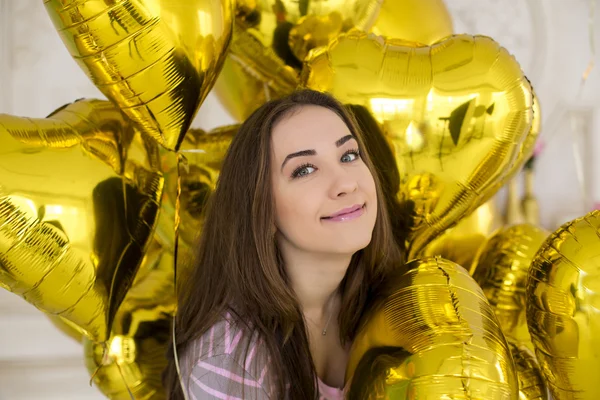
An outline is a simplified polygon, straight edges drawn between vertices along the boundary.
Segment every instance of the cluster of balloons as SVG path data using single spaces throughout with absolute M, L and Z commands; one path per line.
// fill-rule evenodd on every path
M 111 399 L 164 399 L 160 377 L 176 308 L 176 285 L 185 275 L 193 239 L 202 229 L 202 212 L 216 182 L 224 155 L 239 126 L 227 126 L 208 132 L 189 128 L 195 113 L 213 87 L 224 105 L 240 122 L 263 103 L 303 87 L 327 91 L 352 108 L 370 143 L 385 143 L 372 155 L 397 204 L 411 204 L 411 231 L 407 241 L 411 262 L 388 281 L 380 307 L 373 309 L 353 346 L 347 371 L 348 399 L 404 398 L 545 399 L 547 385 L 556 399 L 595 399 L 600 395 L 590 377 L 600 365 L 595 349 L 595 326 L 600 326 L 595 303 L 600 214 L 594 213 L 568 224 L 552 235 L 532 225 L 507 226 L 495 232 L 472 229 L 473 215 L 491 206 L 487 201 L 530 159 L 540 127 L 539 103 L 517 62 L 490 37 L 452 34 L 452 22 L 442 0 L 135 0 L 45 0 L 44 4 L 70 54 L 109 100 L 75 100 L 41 120 L 0 114 L 0 285 L 42 310 L 58 328 L 81 343 L 93 382 Z M 176 234 L 180 245 L 175 254 Z

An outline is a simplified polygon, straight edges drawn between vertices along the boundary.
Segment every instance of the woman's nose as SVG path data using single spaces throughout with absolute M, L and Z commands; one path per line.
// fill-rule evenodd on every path
M 358 189 L 358 181 L 354 175 L 343 168 L 339 168 L 336 172 L 332 179 L 331 191 L 330 193 L 332 198 L 341 197 L 354 192 Z

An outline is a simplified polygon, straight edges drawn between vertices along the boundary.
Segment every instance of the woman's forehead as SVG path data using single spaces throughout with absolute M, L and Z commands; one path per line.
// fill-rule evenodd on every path
M 299 110 L 279 121 L 273 128 L 271 138 L 273 148 L 275 152 L 282 151 L 313 149 L 320 146 L 333 146 L 340 137 L 351 133 L 349 128 L 338 114 L 328 108 L 310 105 L 312 106 L 304 106 Z

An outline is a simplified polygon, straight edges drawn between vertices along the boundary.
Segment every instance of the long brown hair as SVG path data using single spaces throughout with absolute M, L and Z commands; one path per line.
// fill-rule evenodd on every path
M 286 392 L 291 400 L 313 399 L 317 397 L 316 374 L 310 353 L 307 330 L 299 302 L 289 283 L 273 234 L 275 227 L 274 204 L 271 187 L 270 164 L 271 130 L 275 123 L 303 105 L 314 105 L 324 107 L 336 113 L 345 123 L 357 139 L 362 158 L 374 177 L 378 200 L 378 213 L 371 241 L 367 247 L 354 254 L 346 274 L 338 288 L 342 303 L 338 319 L 342 344 L 353 340 L 373 290 L 383 281 L 387 273 L 403 264 L 403 251 L 394 241 L 386 205 L 378 178 L 363 142 L 363 138 L 353 117 L 333 98 L 323 93 L 303 89 L 284 98 L 266 103 L 251 115 L 241 127 L 232 141 L 225 158 L 215 192 L 211 196 L 200 241 L 191 274 L 182 290 L 175 322 L 176 343 L 178 354 L 182 354 L 193 341 L 205 333 L 228 312 L 251 330 L 248 335 L 259 334 L 271 357 L 270 370 L 277 378 L 277 398 L 283 398 Z M 183 398 L 172 353 L 164 377 L 170 400 L 178 400 Z M 286 390 L 286 382 L 291 384 Z

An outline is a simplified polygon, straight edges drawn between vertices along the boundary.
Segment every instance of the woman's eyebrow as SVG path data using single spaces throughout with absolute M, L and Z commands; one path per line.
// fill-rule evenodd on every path
M 289 154 L 287 155 L 282 164 L 281 169 L 282 170 L 287 162 L 292 159 L 296 157 L 309 156 L 313 156 L 317 154 L 316 150 L 312 149 L 307 150 L 303 150 Z M 350 140 L 355 138 L 353 134 L 349 134 L 339 139 L 335 142 L 336 148 L 341 146 Z
M 345 143 L 350 140 L 355 139 L 354 135 L 350 134 L 338 139 L 335 143 L 336 147 L 340 147 L 341 146 Z
M 317 154 L 316 150 L 312 149 L 308 150 L 304 150 L 297 152 L 289 154 L 286 157 L 282 164 L 281 169 L 282 170 L 287 162 L 291 159 L 296 157 L 309 156 L 313 156 Z

